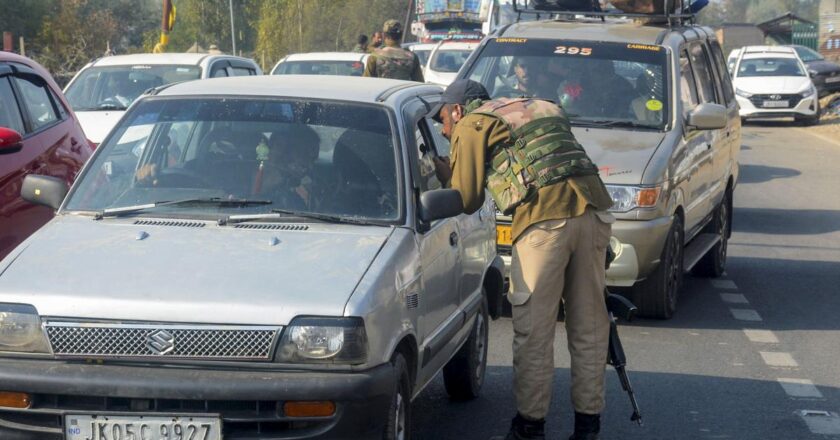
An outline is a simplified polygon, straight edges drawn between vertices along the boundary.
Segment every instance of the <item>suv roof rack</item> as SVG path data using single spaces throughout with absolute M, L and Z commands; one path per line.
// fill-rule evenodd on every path
M 520 21 L 522 14 L 536 14 L 538 17 L 544 15 L 551 17 L 565 16 L 566 18 L 579 16 L 588 17 L 599 17 L 604 22 L 608 17 L 623 18 L 640 18 L 649 19 L 656 23 L 665 23 L 670 27 L 682 25 L 689 23 L 694 23 L 695 14 L 685 11 L 690 11 L 692 0 L 652 0 L 662 2 L 664 13 L 660 14 L 631 13 L 618 10 L 602 11 L 597 0 L 593 0 L 591 11 L 553 9 L 540 9 L 527 7 L 529 0 L 512 0 L 513 11 L 517 13 L 517 22 Z M 525 5 L 520 8 L 519 1 L 524 1 Z M 679 12 L 669 12 L 672 8 Z

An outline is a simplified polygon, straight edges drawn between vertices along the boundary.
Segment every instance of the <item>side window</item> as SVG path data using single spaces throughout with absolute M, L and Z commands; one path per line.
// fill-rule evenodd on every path
M 220 61 L 213 64 L 210 75 L 210 78 L 225 77 L 229 76 L 226 68 L 228 63 L 224 61 Z
M 690 46 L 690 51 L 691 63 L 697 84 L 700 102 L 705 103 L 717 103 L 715 82 L 709 58 L 701 42 Z
M 21 77 L 14 77 L 15 82 L 21 93 L 24 103 L 24 110 L 28 113 L 31 126 L 33 132 L 60 119 L 57 114 L 51 97 L 46 85 L 43 81 Z
M 722 50 L 718 42 L 714 40 L 711 41 L 711 46 L 713 58 L 713 63 L 716 67 L 721 81 L 721 88 L 723 91 L 723 95 L 727 105 L 735 101 L 734 88 L 729 74 L 726 69 L 726 65 L 724 61 Z M 734 69 L 734 62 L 732 67 Z
M 10 128 L 22 134 L 24 130 L 23 122 L 17 102 L 12 90 L 11 85 L 8 79 L 0 77 L 0 127 Z
M 63 120 L 68 117 L 67 111 L 62 102 L 51 89 L 48 88 L 53 101 L 58 111 L 59 118 Z
M 683 117 L 687 117 L 689 113 L 697 107 L 698 103 L 696 84 L 687 53 L 684 49 L 680 56 L 680 68 L 681 72 L 680 85 L 680 93 L 683 110 Z
M 425 119 L 421 119 L 415 129 L 415 141 L 417 148 L 419 173 L 418 177 L 421 191 L 433 190 L 442 188 L 442 184 L 438 179 L 435 172 L 434 158 L 437 154 L 436 146 L 429 127 Z
M 243 67 L 233 67 L 231 69 L 234 77 L 235 76 L 250 76 L 255 75 L 255 71 L 252 69 L 247 68 Z

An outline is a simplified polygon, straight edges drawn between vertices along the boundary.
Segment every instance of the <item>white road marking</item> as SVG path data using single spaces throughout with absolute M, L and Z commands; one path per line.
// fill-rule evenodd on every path
M 750 304 L 746 297 L 742 294 L 722 293 L 721 292 L 720 296 L 722 300 L 727 303 L 738 304 Z
M 835 435 L 840 434 L 840 418 L 837 413 L 824 411 L 802 410 L 796 412 L 803 420 L 811 432 L 815 434 L 828 435 Z
M 744 329 L 745 336 L 752 342 L 757 343 L 779 343 L 778 339 L 773 332 L 768 330 L 764 330 Z
M 737 290 L 737 285 L 732 280 L 722 279 L 714 279 L 710 281 L 714 288 L 718 289 Z
M 755 322 L 762 321 L 761 317 L 756 310 L 748 309 L 732 309 L 731 307 L 730 311 L 735 319 L 745 321 L 751 321 Z
M 821 399 L 824 397 L 811 380 L 806 379 L 786 378 L 778 378 L 777 380 L 784 390 L 790 397 L 803 398 L 814 398 Z
M 765 352 L 761 351 L 760 354 L 764 361 L 768 366 L 775 367 L 798 367 L 798 364 L 789 353 L 781 352 Z

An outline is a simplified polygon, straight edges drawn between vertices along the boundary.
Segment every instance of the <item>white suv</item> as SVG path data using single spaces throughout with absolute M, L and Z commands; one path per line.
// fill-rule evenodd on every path
M 809 125 L 817 124 L 819 120 L 819 103 L 816 89 L 808 74 L 808 70 L 793 48 L 770 46 L 749 46 L 742 49 L 734 66 L 733 73 L 733 80 L 742 119 L 758 117 L 763 118 L 792 117 Z

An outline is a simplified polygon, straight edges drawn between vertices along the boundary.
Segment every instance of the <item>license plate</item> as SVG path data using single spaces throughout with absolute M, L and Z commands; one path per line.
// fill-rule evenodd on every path
M 505 225 L 497 225 L 497 245 L 512 246 L 512 230 L 511 226 Z
M 763 101 L 763 102 L 762 106 L 766 108 L 784 108 L 789 107 L 789 102 L 787 101 Z
M 824 81 L 827 83 L 835 83 L 840 82 L 840 76 L 833 76 L 835 77 L 828 78 Z
M 66 415 L 65 420 L 66 440 L 221 440 L 221 423 L 219 418 L 210 417 L 154 416 L 103 416 L 81 415 Z

